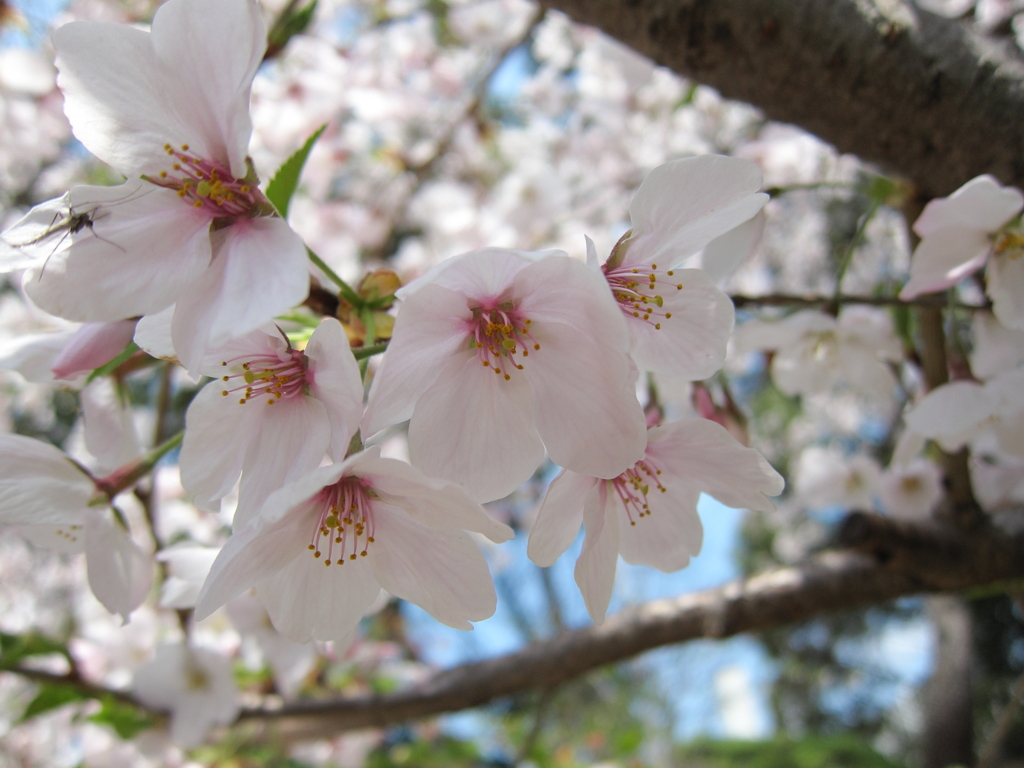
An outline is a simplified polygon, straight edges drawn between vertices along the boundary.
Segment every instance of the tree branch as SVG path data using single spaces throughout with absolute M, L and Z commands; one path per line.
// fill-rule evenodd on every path
M 963 24 L 928 13 L 905 0 L 542 0 L 542 6 L 563 11 L 579 22 L 594 25 L 658 63 L 720 91 L 724 96 L 759 106 L 770 118 L 797 124 L 847 152 L 878 163 L 912 180 L 929 197 L 945 195 L 979 173 L 990 172 L 1006 183 L 1024 186 L 1024 134 L 1018 128 L 1024 121 L 1024 62 L 1011 45 L 990 41 Z
M 824 553 L 800 567 L 779 569 L 716 589 L 652 602 L 610 618 L 602 625 L 568 632 L 552 640 L 535 643 L 516 653 L 439 672 L 424 682 L 395 693 L 249 709 L 242 713 L 243 720 L 276 721 L 280 731 L 292 738 L 311 738 L 320 734 L 385 725 L 478 706 L 508 695 L 551 688 L 599 667 L 623 660 L 651 649 L 696 638 L 719 638 L 791 624 L 828 612 L 856 608 L 918 593 L 958 591 L 1024 577 L 1024 535 L 1010 537 L 987 530 L 970 535 L 938 524 L 912 525 L 858 512 L 850 517 L 840 534 L 840 541 L 858 551 Z
M 834 304 L 841 306 L 849 304 L 888 307 L 927 307 L 939 309 L 951 306 L 964 311 L 991 311 L 991 305 L 966 304 L 958 302 L 951 304 L 945 294 L 926 294 L 906 301 L 895 297 L 873 296 L 863 296 L 843 294 L 836 296 L 821 296 L 781 294 L 771 294 L 762 296 L 730 295 L 736 309 L 751 306 L 824 307 Z

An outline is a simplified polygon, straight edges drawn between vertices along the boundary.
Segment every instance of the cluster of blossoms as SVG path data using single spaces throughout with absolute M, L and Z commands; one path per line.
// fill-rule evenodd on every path
M 267 29 L 255 0 L 170 0 L 157 11 L 150 31 L 102 22 L 67 23 L 54 34 L 60 85 L 74 137 L 128 180 L 118 186 L 79 186 L 33 209 L 0 236 L 0 270 L 21 273 L 24 295 L 62 324 L 58 333 L 24 336 L 0 349 L 2 363 L 38 380 L 81 386 L 99 368 L 138 348 L 209 380 L 190 403 L 183 435 L 144 452 L 134 434 L 130 411 L 101 375 L 80 391 L 89 459 L 25 437 L 0 434 L 0 519 L 41 545 L 84 554 L 90 587 L 104 607 L 127 620 L 148 599 L 156 560 L 167 568 L 159 605 L 206 618 L 225 605 L 234 625 L 269 648 L 281 692 L 295 693 L 317 640 L 345 648 L 387 593 L 416 604 L 447 626 L 465 629 L 495 613 L 496 594 L 481 544 L 506 542 L 514 532 L 481 505 L 511 495 L 549 460 L 559 467 L 529 531 L 528 556 L 539 566 L 551 566 L 585 530 L 574 575 L 590 617 L 600 623 L 609 609 L 618 559 L 670 572 L 686 567 L 703 545 L 697 501 L 703 492 L 730 506 L 771 513 L 783 479 L 747 441 L 734 402 L 710 377 L 766 351 L 771 379 L 784 396 L 801 397 L 808 414 L 793 429 L 806 448 L 797 463 L 795 498 L 811 509 L 842 505 L 926 519 L 941 500 L 941 472 L 923 453 L 926 438 L 952 452 L 968 444 L 988 460 L 974 463 L 975 474 L 1002 471 L 991 507 L 1023 494 L 1022 389 L 1021 193 L 983 176 L 926 209 L 913 228 L 921 237 L 901 299 L 948 289 L 984 266 L 994 314 L 975 313 L 973 377 L 938 388 L 917 402 L 886 471 L 871 457 L 824 445 L 836 431 L 856 429 L 859 410 L 844 424 L 837 393 L 892 406 L 898 394 L 922 388 L 902 368 L 904 348 L 888 315 L 874 308 L 803 309 L 775 321 L 747 320 L 734 333 L 734 304 L 720 288 L 756 248 L 766 224 L 761 171 L 751 160 L 708 154 L 719 138 L 681 146 L 665 128 L 663 155 L 686 158 L 650 162 L 651 145 L 627 133 L 612 149 L 593 142 L 583 125 L 605 130 L 639 77 L 646 122 L 622 130 L 649 131 L 664 104 L 680 102 L 680 87 L 606 40 L 575 40 L 563 17 L 549 16 L 536 34 L 539 79 L 567 69 L 565 46 L 576 46 L 584 86 L 609 58 L 622 64 L 618 91 L 594 87 L 576 107 L 586 117 L 543 146 L 529 134 L 504 137 L 506 153 L 524 155 L 524 177 L 503 182 L 482 205 L 510 209 L 516 233 L 460 215 L 479 201 L 451 179 L 428 182 L 410 198 L 408 225 L 434 224 L 450 236 L 409 238 L 391 265 L 420 275 L 400 289 L 394 272 L 371 274 L 353 290 L 345 284 L 323 320 L 307 311 L 356 246 L 373 251 L 390 237 L 381 209 L 348 203 L 309 226 L 310 199 L 277 199 L 256 172 L 276 165 L 336 109 L 374 111 L 335 85 L 326 94 L 287 81 L 252 86 L 266 51 Z M 172 710 L 172 740 L 193 747 L 213 725 L 231 723 L 239 707 L 226 657 L 192 641 L 162 647 L 134 674 L 133 693 L 150 707 Z M 178 444 L 181 484 L 213 528 L 223 500 L 238 499 L 224 548 L 165 546 L 153 530 L 156 555 L 129 510 L 130 492 Z M 628 204 L 629 226 L 604 259 L 576 221 L 548 223 L 575 193 L 550 167 L 562 162 L 557 144 L 573 140 L 596 149 L 588 194 L 622 220 L 627 200 L 603 189 L 636 186 L 635 166 L 653 167 Z M 328 130 L 314 149 L 306 176 L 314 197 L 334 184 L 326 157 L 351 161 L 360 137 Z M 521 34 L 530 10 L 510 2 L 516 24 L 489 26 L 464 8 L 448 19 L 456 32 L 507 46 Z M 666 419 L 670 406 L 636 394 L 643 381 L 682 382 L 700 415 Z M 309 39 L 290 48 L 281 69 L 304 57 L 344 69 L 343 57 Z M 400 146 L 419 126 L 384 117 L 373 140 Z M 450 137 L 482 175 L 490 173 L 480 147 L 458 135 Z M 388 441 L 407 422 L 409 462 L 391 457 Z M 269 117 L 273 88 L 298 105 L 289 118 Z M 433 50 L 431 77 L 442 82 L 452 64 Z M 431 159 L 412 151 L 401 163 L 414 170 Z M 263 131 L 253 143 L 250 97 Z M 388 99 L 421 103 L 396 87 Z M 441 124 L 445 109 L 416 116 Z M 585 261 L 565 253 L 585 244 Z M 747 155 L 771 166 L 752 144 Z
M 189 406 L 180 454 L 181 480 L 201 509 L 213 510 L 239 485 L 232 535 L 223 549 L 164 599 L 177 608 L 195 606 L 198 620 L 252 588 L 277 629 L 293 641 L 351 641 L 360 620 L 385 592 L 419 605 L 444 624 L 465 629 L 495 612 L 496 596 L 486 562 L 470 531 L 500 543 L 514 534 L 480 506 L 515 491 L 548 458 L 562 468 L 530 534 L 530 558 L 547 566 L 587 528 L 576 578 L 593 619 L 605 619 L 618 556 L 667 571 L 683 568 L 702 545 L 696 499 L 705 491 L 730 504 L 767 510 L 784 481 L 754 449 L 746 448 L 719 425 L 696 417 L 666 424 L 644 412 L 635 390 L 640 369 L 698 381 L 721 368 L 734 321 L 732 304 L 706 273 L 681 264 L 755 218 L 767 200 L 756 165 L 744 160 L 709 155 L 670 162 L 650 173 L 629 206 L 632 226 L 602 265 L 588 239 L 586 263 L 559 251 L 535 252 L 488 248 L 449 258 L 394 294 L 401 305 L 365 405 L 361 371 L 342 323 L 327 317 L 304 336 L 280 318 L 306 299 L 311 278 L 305 247 L 264 192 L 248 156 L 250 85 L 267 43 L 262 16 L 253 0 L 172 0 L 158 9 L 150 32 L 99 22 L 68 23 L 53 35 L 65 110 L 78 140 L 130 179 L 117 187 L 79 187 L 33 209 L 4 233 L 0 258 L 6 271 L 23 270 L 24 292 L 45 312 L 86 325 L 63 343 L 57 376 L 76 377 L 116 357 L 129 334 L 143 350 L 213 379 Z M 7 524 L 58 526 L 58 540 L 84 538 L 93 590 L 105 606 L 127 618 L 148 593 L 153 571 L 149 556 L 132 539 L 116 500 L 177 443 L 175 439 L 104 474 L 90 472 L 55 448 L 26 438 L 3 435 L 0 516 Z M 193 745 L 211 725 L 234 717 L 234 697 L 224 693 L 224 671 L 206 649 L 166 646 L 136 677 L 136 694 L 154 706 L 173 708 L 175 740 Z M 411 465 L 361 443 L 407 420 Z M 124 425 L 124 408 L 111 401 L 105 419 Z M 179 696 L 160 682 L 168 673 L 185 682 Z M 176 56 L 184 40 L 205 55 Z M 138 66 L 125 67 L 118 57 L 127 49 Z M 219 61 L 211 77 L 207 56 Z

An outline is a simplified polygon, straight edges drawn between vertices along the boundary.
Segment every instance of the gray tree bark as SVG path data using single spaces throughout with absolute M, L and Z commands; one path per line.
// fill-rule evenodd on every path
M 986 39 L 963 24 L 930 14 L 903 0 L 542 0 L 544 6 L 565 12 L 574 20 L 595 26 L 658 63 L 720 91 L 725 96 L 758 106 L 770 118 L 799 125 L 845 152 L 851 152 L 915 183 L 926 197 L 945 195 L 979 173 L 991 173 L 1005 183 L 1024 187 L 1024 61 L 1015 47 Z

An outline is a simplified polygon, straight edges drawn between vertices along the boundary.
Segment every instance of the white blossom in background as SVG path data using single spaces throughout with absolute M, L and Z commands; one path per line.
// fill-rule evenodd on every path
M 1009 328 L 1024 330 L 1024 264 L 1020 257 L 1024 249 L 1024 234 L 1017 219 L 1024 205 L 1024 195 L 1014 187 L 1003 187 L 990 175 L 982 175 L 968 182 L 948 197 L 930 201 L 912 228 L 922 238 L 912 257 L 909 281 L 900 292 L 900 298 L 906 300 L 952 287 L 987 264 L 986 290 L 993 303 L 993 310 L 1000 323 Z
M 274 627 L 266 610 L 260 601 L 250 594 L 244 593 L 227 602 L 226 609 L 232 624 L 243 637 L 253 640 L 272 671 L 277 691 L 286 698 L 292 698 L 298 694 L 310 673 L 316 666 L 320 655 L 316 643 L 297 643 L 277 631 Z M 335 643 L 335 652 L 340 651 Z
M 137 670 L 132 681 L 132 692 L 146 706 L 170 712 L 170 731 L 172 741 L 179 747 L 188 748 L 200 745 L 214 726 L 233 723 L 240 708 L 231 659 L 206 649 L 178 643 L 159 645 L 152 659 Z
M 644 415 L 635 395 L 635 373 L 627 355 L 629 337 L 617 306 L 598 274 L 565 255 L 486 249 L 450 259 L 396 295 L 402 300 L 391 343 L 373 382 L 362 424 L 364 438 L 408 418 L 411 462 L 428 474 L 462 484 L 470 495 L 484 502 L 506 496 L 529 478 L 547 454 L 560 466 L 597 476 L 615 477 L 642 457 L 645 434 Z
M 924 458 L 917 458 L 906 464 L 893 464 L 881 474 L 878 480 L 878 494 L 883 509 L 893 516 L 913 520 L 927 520 L 943 495 L 940 470 L 934 463 Z
M 197 603 L 196 618 L 201 620 L 232 598 L 254 586 L 276 629 L 298 644 L 312 639 L 350 642 L 357 625 L 383 589 L 421 607 L 442 622 L 459 629 L 471 629 L 469 622 L 487 619 L 495 610 L 496 596 L 483 554 L 465 531 L 475 531 L 499 542 L 513 537 L 510 528 L 492 519 L 452 483 L 428 478 L 413 467 L 391 459 L 381 459 L 374 448 L 335 464 L 316 469 L 270 495 L 257 514 L 233 532 L 214 564 Z
M 902 360 L 902 349 L 887 315 L 883 312 L 869 307 L 851 306 L 843 309 L 838 318 L 815 310 L 802 310 L 776 322 L 752 320 L 737 327 L 734 342 L 738 352 L 747 352 L 757 350 L 773 351 L 770 368 L 773 381 L 787 395 L 827 392 L 843 383 L 867 397 L 892 399 L 897 381 L 888 363 Z
M 317 326 L 304 349 L 295 349 L 279 329 L 258 330 L 213 351 L 199 370 L 215 379 L 199 393 L 189 406 L 180 461 L 182 483 L 202 509 L 212 509 L 241 479 L 239 509 L 254 513 L 270 493 L 319 465 L 328 451 L 338 462 L 344 458 L 362 413 L 363 388 L 358 368 L 340 322 L 329 317 Z
M 987 379 L 997 374 L 1017 368 L 1024 364 L 1024 330 L 1015 330 L 1004 327 L 990 312 L 975 311 L 971 323 L 973 344 L 970 356 L 970 368 L 973 375 L 983 380 Z
M 955 452 L 985 433 L 990 432 L 994 435 L 1000 451 L 1019 458 L 1024 458 L 1024 370 L 1013 370 L 996 375 L 983 384 L 972 381 L 956 381 L 945 384 L 931 391 L 905 415 L 907 426 L 920 434 L 935 440 L 947 451 Z
M 90 587 L 102 605 L 126 619 L 146 598 L 153 574 L 151 558 L 132 538 L 122 515 L 112 509 L 97 482 L 63 452 L 52 445 L 18 435 L 2 434 L 0 443 L 0 522 L 20 526 L 21 532 L 35 544 L 67 552 L 85 552 Z M 110 393 L 93 393 L 85 396 L 86 427 L 85 438 L 99 465 L 109 469 L 138 456 L 138 448 L 128 415 Z M 111 386 L 105 381 L 95 383 L 103 388 Z
M 756 450 L 744 447 L 721 426 L 707 419 L 693 418 L 650 428 L 645 457 L 616 478 L 605 480 L 566 471 L 553 480 L 529 534 L 528 557 L 542 567 L 550 566 L 574 541 L 582 524 L 587 534 L 574 572 L 591 618 L 599 624 L 604 620 L 612 593 L 618 555 L 629 563 L 646 565 L 668 573 L 681 569 L 701 550 L 703 531 L 696 507 L 702 491 L 729 506 L 764 511 L 775 509 L 767 497 L 781 494 L 785 481 Z
M 837 449 L 811 445 L 801 453 L 795 470 L 794 489 L 796 496 L 810 509 L 819 509 L 831 506 L 839 506 L 864 511 L 872 511 L 882 471 L 877 461 L 863 454 L 846 455 Z
M 219 548 L 206 546 L 188 541 L 181 541 L 163 549 L 157 554 L 156 559 L 165 564 L 168 574 L 161 586 L 159 603 L 160 607 L 182 610 L 194 608 L 200 591 L 219 552 Z

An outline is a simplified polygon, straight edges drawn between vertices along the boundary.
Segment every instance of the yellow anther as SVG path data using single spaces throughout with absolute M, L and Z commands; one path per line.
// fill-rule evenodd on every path
M 330 561 L 329 559 L 325 561 L 325 566 L 330 566 L 331 564 L 331 559 Z
M 668 311 L 665 315 L 665 316 L 666 319 L 670 319 L 672 316 L 673 315 L 669 312 Z
M 318 550 L 314 552 L 314 556 L 315 558 L 319 558 L 321 556 L 321 552 Z
M 182 144 L 181 146 L 181 150 L 184 151 L 188 151 L 189 149 L 189 145 L 187 144 Z

